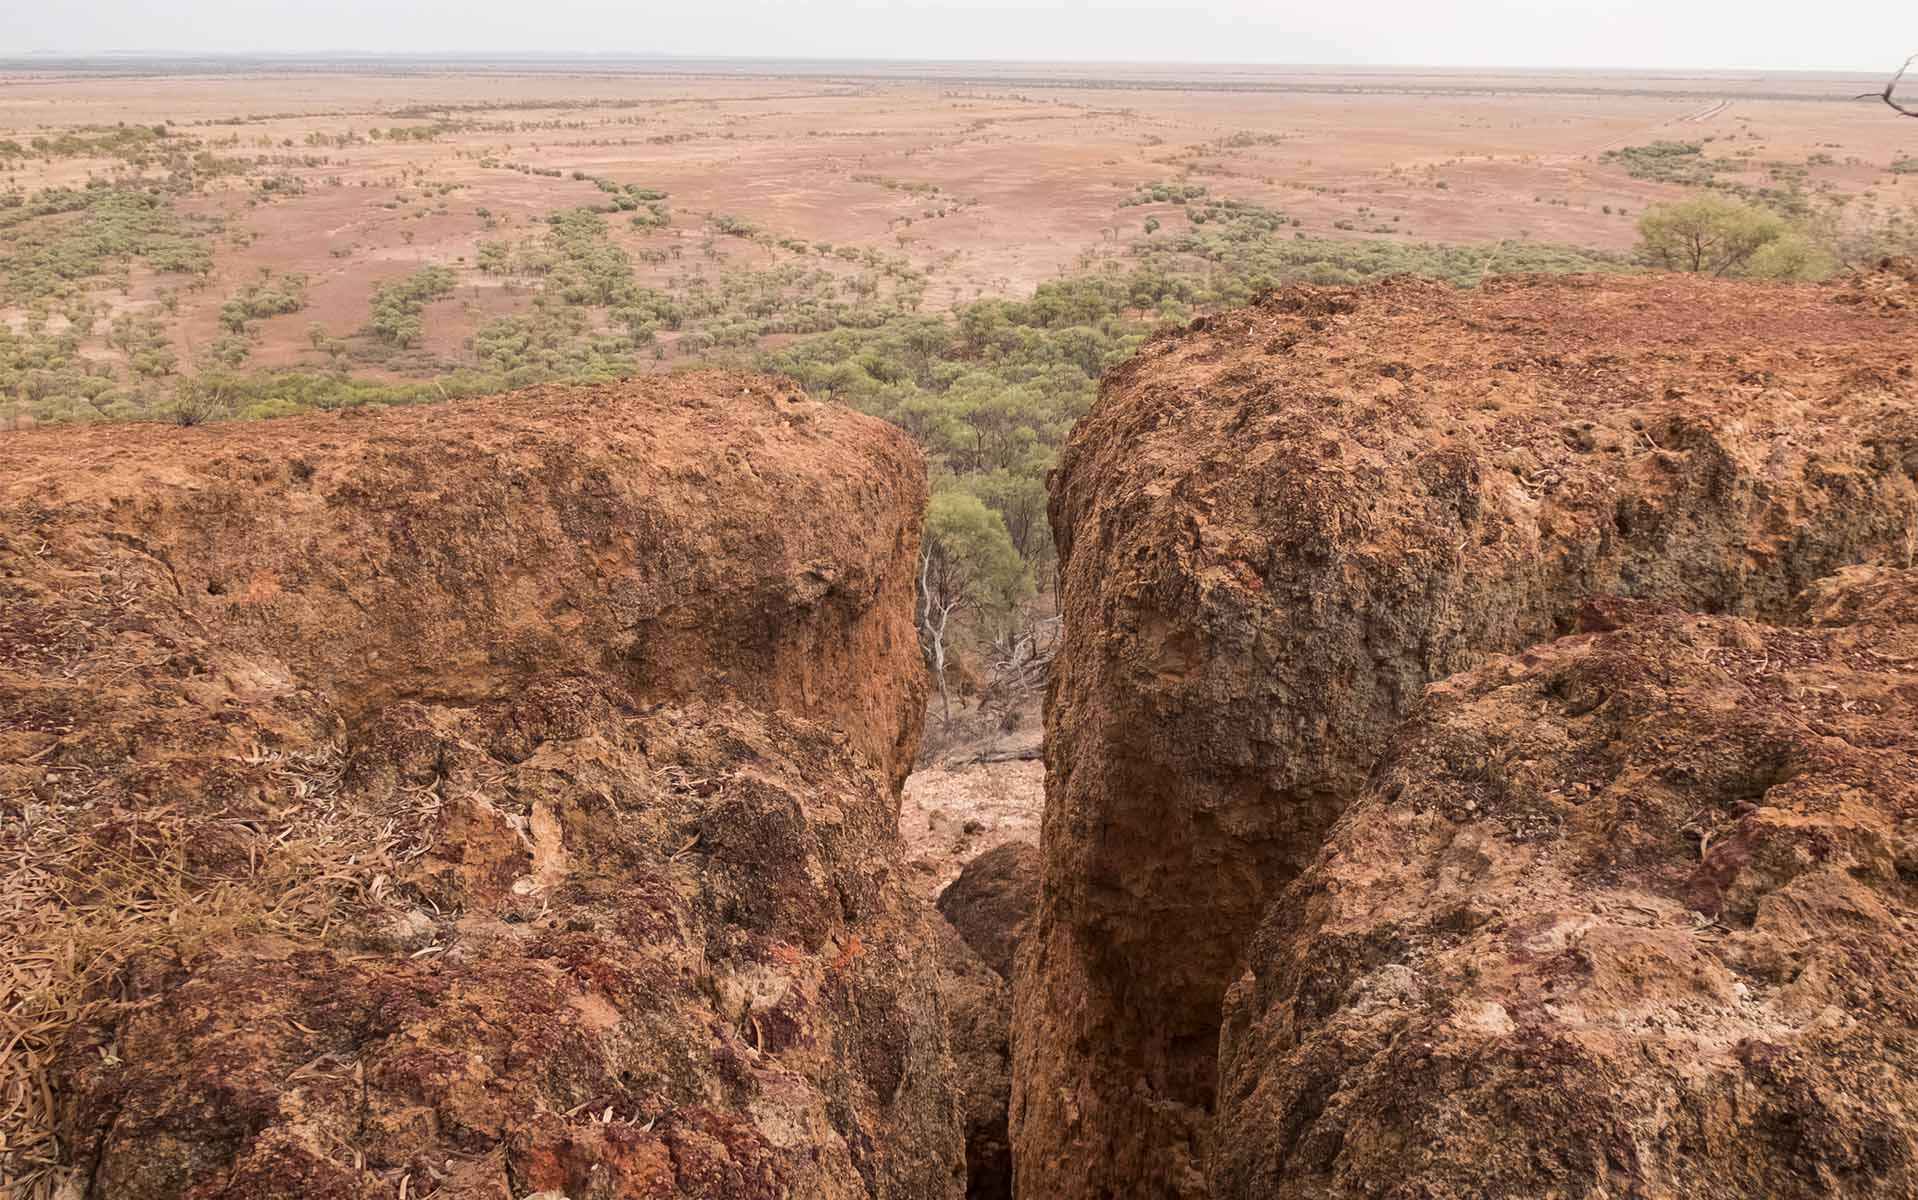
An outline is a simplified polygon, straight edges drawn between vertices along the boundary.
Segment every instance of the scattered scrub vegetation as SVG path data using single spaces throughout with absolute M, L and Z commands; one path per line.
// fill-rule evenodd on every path
M 1498 273 L 1662 268 L 1800 278 L 1918 248 L 1918 212 L 1871 196 L 1849 199 L 1820 193 L 1808 174 L 1832 155 L 1775 163 L 1711 140 L 1659 142 L 1608 152 L 1603 159 L 1637 179 L 1697 188 L 1700 196 L 1639 213 L 1641 242 L 1632 256 L 1516 238 L 1473 246 L 1411 240 L 1397 216 L 1360 205 L 1328 221 L 1342 236 L 1319 236 L 1281 208 L 1218 193 L 1279 135 L 1239 131 L 1185 149 L 1163 165 L 1208 177 L 1116 186 L 1134 241 L 1115 227 L 1077 272 L 1018 298 L 977 299 L 922 313 L 931 268 L 908 259 L 910 215 L 893 217 L 900 253 L 783 235 L 734 213 L 711 213 L 678 225 L 666 191 L 589 172 L 516 162 L 509 142 L 469 152 L 480 165 L 576 184 L 574 205 L 538 218 L 474 207 L 482 236 L 471 262 L 424 264 L 374 290 L 365 326 L 343 339 L 310 325 L 311 360 L 331 368 L 248 370 L 262 322 L 306 308 L 306 279 L 272 274 L 227 293 L 218 310 L 220 337 L 205 345 L 174 346 L 160 311 L 210 278 L 217 251 L 253 233 L 183 213 L 177 201 L 211 185 L 246 204 L 276 203 L 340 181 L 315 178 L 332 148 L 429 142 L 462 134 L 580 128 L 580 122 L 486 121 L 459 108 L 382 114 L 407 124 L 304 132 L 304 143 L 226 132 L 199 137 L 169 125 L 92 126 L 0 143 L 0 161 L 77 156 L 114 161 L 113 176 L 81 186 L 0 193 L 0 298 L 28 316 L 0 329 L 0 422 L 142 417 L 194 421 L 440 399 L 552 380 L 605 380 L 697 361 L 767 366 L 912 432 L 932 455 L 935 501 L 928 545 L 961 580 L 967 620 L 991 631 L 1052 578 L 1043 481 L 1071 424 L 1092 402 L 1101 372 L 1132 353 L 1151 332 L 1293 281 L 1342 286 L 1412 271 L 1468 287 Z M 450 215 L 446 197 L 458 187 L 405 167 L 379 181 L 364 206 L 383 222 Z M 427 306 L 454 296 L 461 275 L 511 299 L 507 315 L 476 316 L 459 346 L 423 347 Z M 970 204 L 935 184 L 862 171 L 851 179 L 895 192 L 932 218 Z M 346 367 L 373 361 L 402 380 L 357 378 Z M 140 302 L 108 301 L 99 294 L 139 282 Z M 1334 199 L 1347 189 L 1298 181 L 1296 188 Z M 336 258 L 366 253 L 367 241 L 341 241 Z M 672 132 L 635 139 L 665 144 L 693 136 Z M 1918 172 L 1918 160 L 1897 158 L 1893 174 Z M 1430 170 L 1412 184 L 1450 189 Z
M 204 276 L 212 270 L 213 249 L 209 238 L 220 230 L 217 222 L 183 216 L 175 211 L 169 191 L 157 185 L 96 183 L 80 188 L 49 188 L 24 198 L 15 193 L 10 203 L 0 199 L 0 276 L 8 302 L 30 306 L 80 293 L 81 284 L 110 277 L 124 288 L 129 269 L 137 262 L 156 272 Z
M 423 314 L 427 304 L 452 294 L 457 282 L 455 272 L 443 266 L 428 265 L 419 268 L 403 278 L 382 284 L 374 292 L 367 330 L 377 341 L 403 349 L 416 344 L 423 334 Z

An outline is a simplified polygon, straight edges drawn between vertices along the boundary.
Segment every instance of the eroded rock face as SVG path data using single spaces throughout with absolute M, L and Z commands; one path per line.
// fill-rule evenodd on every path
M 1012 1174 L 1009 1137 L 1011 993 L 1006 977 L 1016 950 L 1027 931 L 1038 898 L 1039 855 L 1036 847 L 1017 841 L 1002 844 L 973 859 L 938 897 L 942 982 L 966 1115 L 969 1200 L 1007 1200 L 1011 1196 Z
M 58 1124 L 83 1194 L 122 1197 L 523 1197 L 958 1197 L 965 1187 L 961 1098 L 947 1046 L 933 915 L 907 893 L 898 862 L 896 781 L 912 759 L 924 689 L 909 613 L 924 473 L 903 435 L 755 376 L 714 373 L 617 388 L 556 389 L 422 410 L 181 431 L 128 428 L 31 434 L 0 443 L 0 796 L 9 806 L 7 858 L 41 873 L 8 882 L 41 901 L 8 938 L 28 954 L 77 929 L 114 964 L 87 995 L 106 1002 L 59 1047 Z
M 1432 688 L 1320 856 L 1272 907 L 1229 1002 L 1212 1179 L 1219 1198 L 1642 1196 L 1884 1197 L 1918 1195 L 1918 722 L 1918 574 L 1854 572 L 1821 589 L 1819 628 L 1789 628 L 1619 604 L 1593 611 L 1596 627 L 1449 679 Z
M 1017 948 L 1027 932 L 1038 901 L 1041 861 L 1038 847 L 1012 840 L 985 852 L 967 864 L 956 879 L 938 896 L 937 909 L 964 938 L 968 946 L 997 974 L 1008 978 Z
M 1012 1194 L 1012 1171 L 1007 1119 L 1010 1095 L 1010 1038 L 1011 994 L 1007 982 L 974 952 L 957 930 L 944 920 L 934 920 L 941 971 L 941 991 L 948 1022 L 965 1127 L 968 1200 L 1009 1200 Z
M 780 379 L 713 371 L 606 388 L 546 387 L 446 405 L 176 430 L 107 426 L 13 435 L 0 445 L 0 501 L 22 554 L 53 533 L 55 564 L 162 571 L 182 612 L 219 633 L 221 647 L 260 658 L 328 697 L 352 722 L 400 701 L 478 702 L 510 695 L 533 674 L 602 673 L 637 696 L 684 701 L 729 696 L 834 724 L 901 779 L 910 767 L 922 681 L 910 609 L 917 524 L 908 506 L 924 484 L 919 452 L 896 429 L 805 397 Z
M 499 711 L 439 712 L 437 789 L 467 799 L 444 807 L 434 854 L 463 855 L 458 881 L 447 883 L 425 855 L 420 874 L 442 912 L 416 908 L 321 944 L 271 937 L 206 950 L 182 963 L 136 964 L 140 1002 L 123 1022 L 79 1032 L 68 1049 L 69 1138 L 87 1149 L 96 1193 L 118 1197 L 388 1195 L 407 1173 L 419 1184 L 458 1174 L 454 1195 L 513 1197 L 550 1190 L 571 1196 L 908 1197 L 957 1195 L 959 1097 L 950 1074 L 933 967 L 933 917 L 908 898 L 895 865 L 871 850 L 889 840 L 890 788 L 837 734 L 807 722 L 735 708 L 622 713 L 609 698 L 582 735 L 546 737 L 527 760 L 511 765 L 498 751 Z M 507 836 L 453 841 L 477 807 L 499 820 Z M 363 803 L 349 787 L 334 803 Z
M 1918 326 L 1820 291 L 1665 279 L 1501 279 L 1469 293 L 1408 279 L 1361 291 L 1293 289 L 1153 344 L 1107 378 L 1099 405 L 1076 429 L 1054 481 L 1052 519 L 1062 559 L 1065 632 L 1049 695 L 1044 899 L 1015 981 L 1013 1139 L 1021 1194 L 1064 1200 L 1203 1195 L 1222 1002 L 1266 904 L 1305 867 L 1426 684 L 1570 630 L 1577 607 L 1592 594 L 1650 598 L 1700 612 L 1779 616 L 1805 584 L 1852 563 L 1906 552 L 1918 470 Z

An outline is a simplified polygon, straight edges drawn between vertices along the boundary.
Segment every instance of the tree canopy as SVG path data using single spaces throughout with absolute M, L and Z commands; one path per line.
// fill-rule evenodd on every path
M 1781 215 L 1737 200 L 1715 195 L 1699 195 L 1651 207 L 1639 220 L 1638 256 L 1647 264 L 1660 269 L 1721 276 L 1750 275 L 1778 278 L 1810 277 L 1821 272 L 1821 256 Z

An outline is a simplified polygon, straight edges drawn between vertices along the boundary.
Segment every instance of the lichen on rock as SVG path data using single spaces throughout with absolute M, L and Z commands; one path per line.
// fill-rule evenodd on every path
M 1250 948 L 1250 970 L 1229 996 L 1212 1178 L 1220 1200 L 1401 1195 L 1507 1198 L 1608 1193 L 1702 1198 L 1903 1196 L 1918 1193 L 1918 953 L 1911 936 L 1918 849 L 1918 728 L 1911 716 L 1918 693 L 1918 577 L 1907 571 L 1855 571 L 1819 591 L 1854 618 L 1804 629 L 1639 606 L 1598 606 L 1584 631 L 1435 684 L 1316 860 L 1275 903 Z

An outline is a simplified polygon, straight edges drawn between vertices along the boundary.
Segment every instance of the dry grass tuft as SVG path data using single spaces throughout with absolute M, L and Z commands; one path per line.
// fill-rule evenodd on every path
M 0 1196 L 12 1200 L 75 1200 L 79 1193 L 55 1133 L 56 1098 L 51 1081 L 52 1066 L 68 1029 L 122 1005 L 117 979 L 126 963 L 144 955 L 188 956 L 203 947 L 249 936 L 277 934 L 324 940 L 342 917 L 394 903 L 397 870 L 424 851 L 439 797 L 428 790 L 398 793 L 377 813 L 349 809 L 339 801 L 344 758 L 336 747 L 301 753 L 256 750 L 241 761 L 263 773 L 286 803 L 269 822 L 185 813 L 174 807 L 120 810 L 91 799 L 72 805 L 45 804 L 24 793 L 0 797 L 0 925 L 7 929 L 8 952 L 0 962 Z M 224 852 L 207 855 L 209 842 Z

